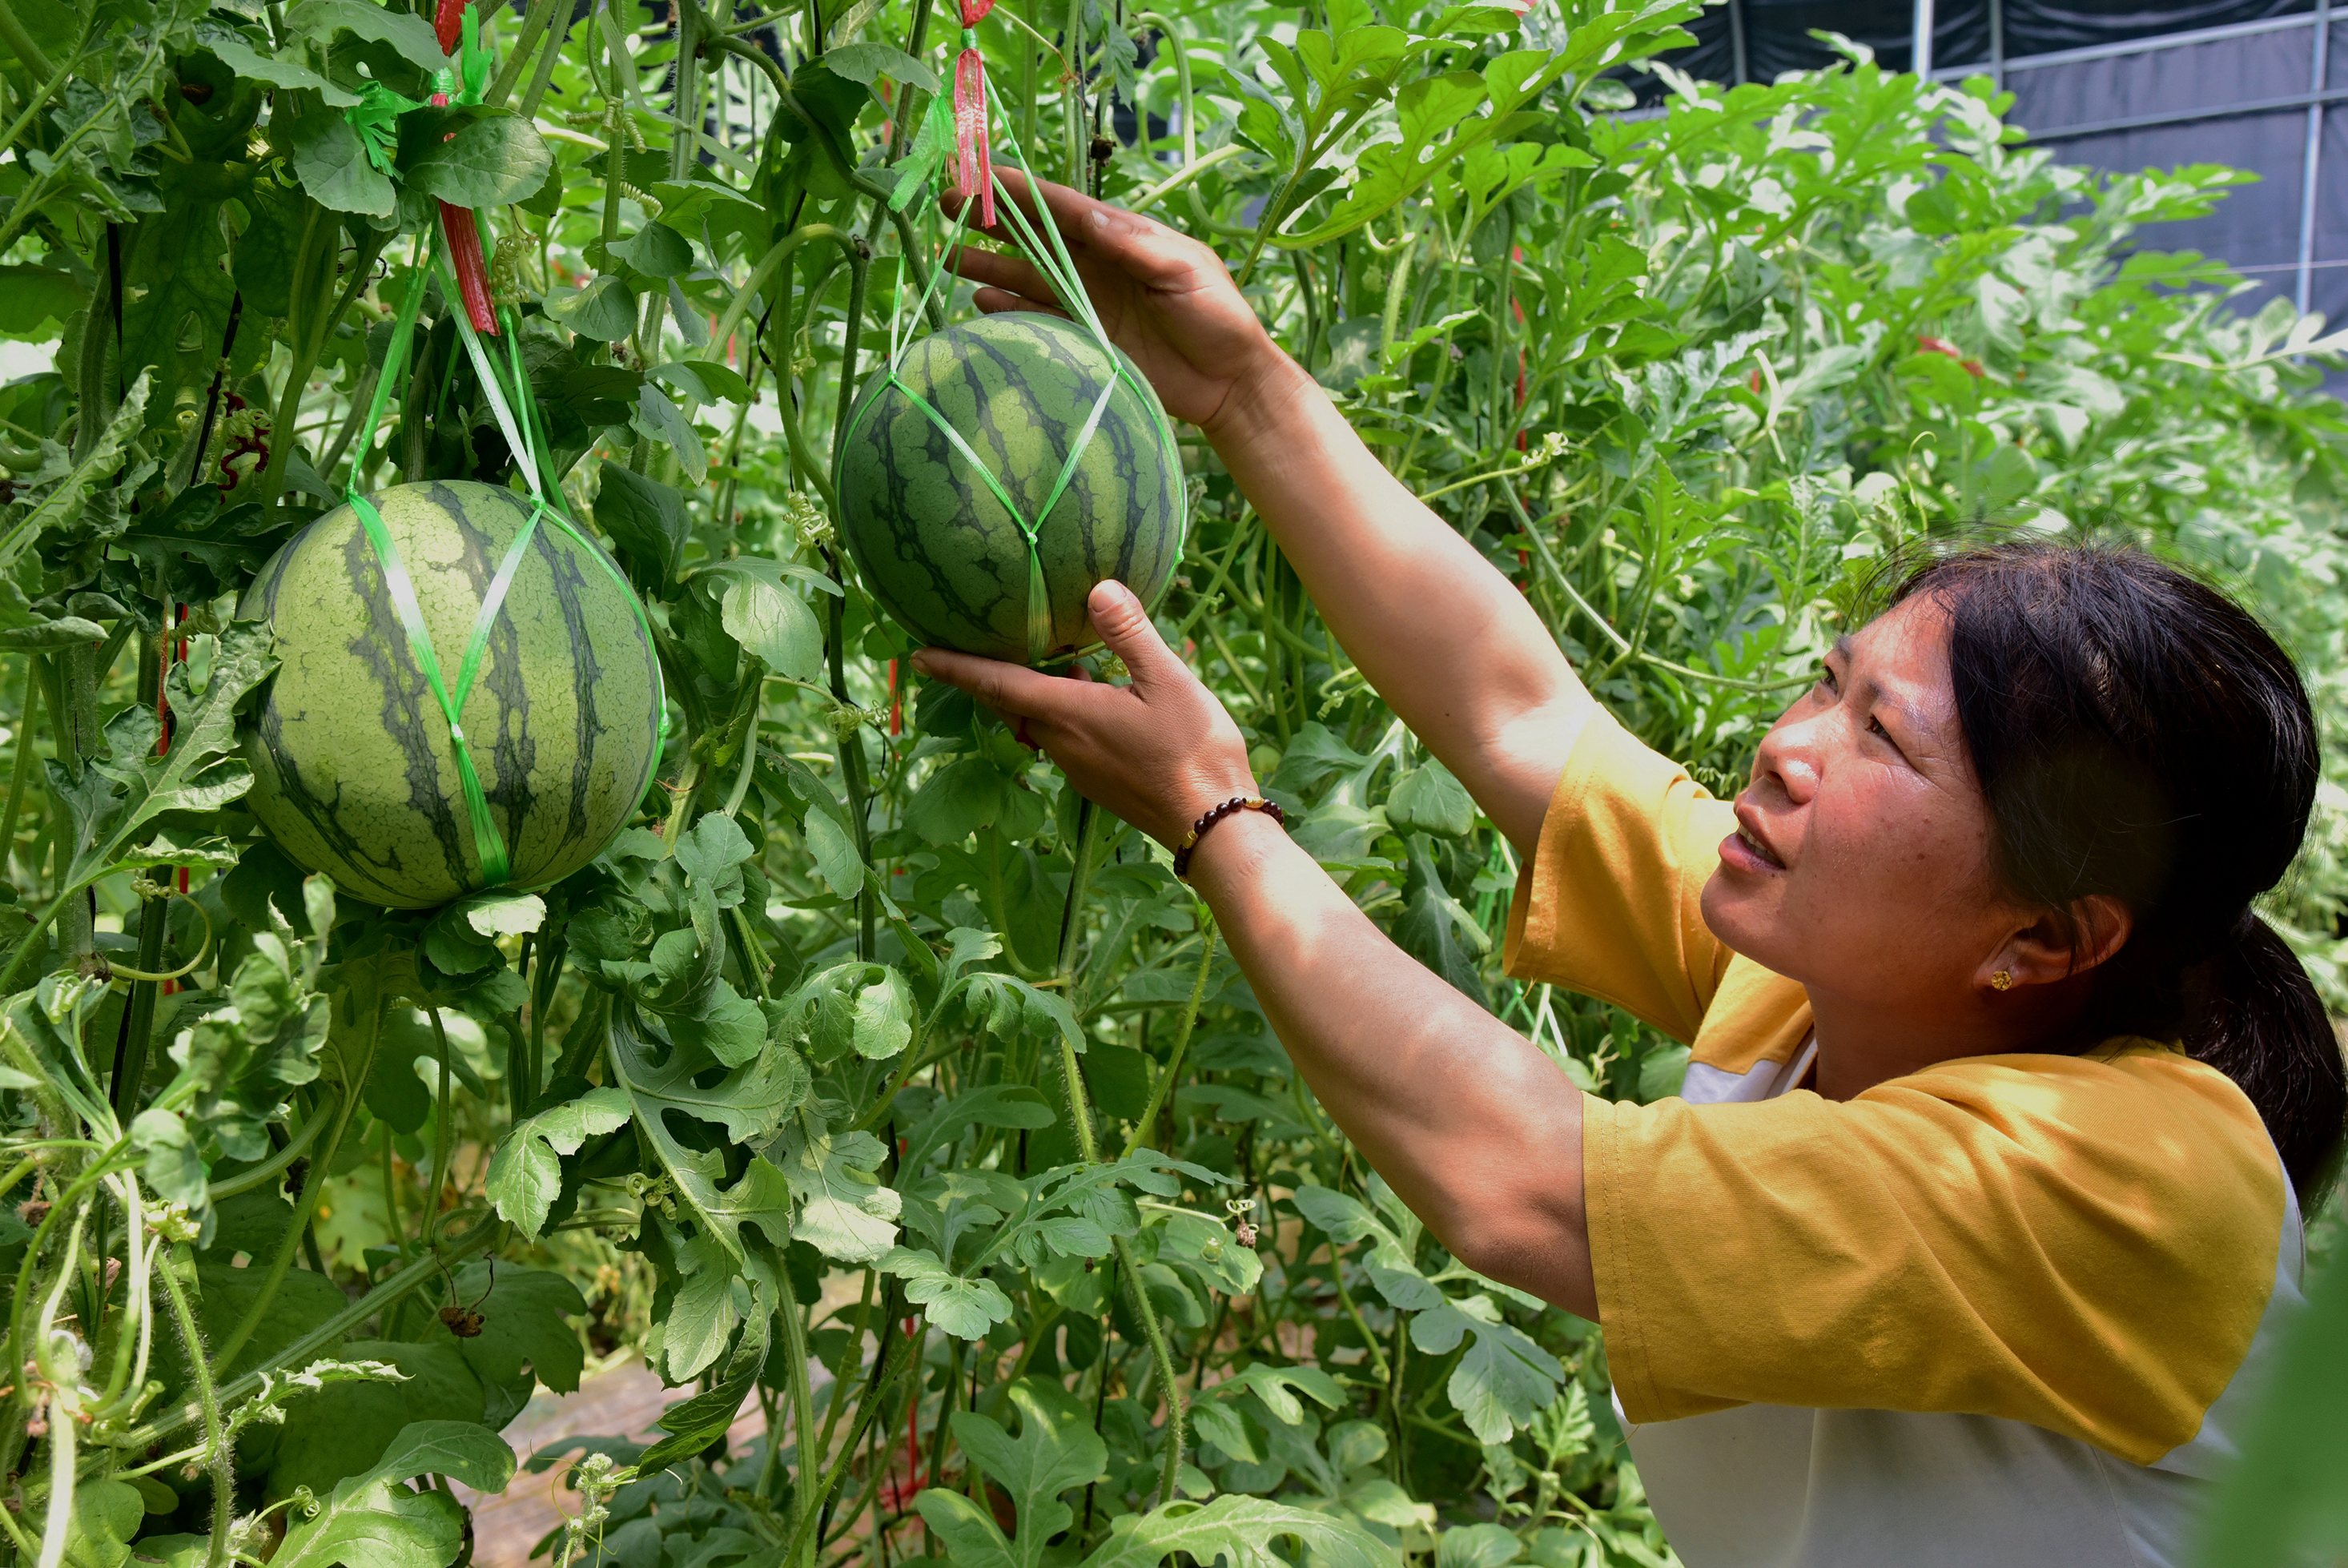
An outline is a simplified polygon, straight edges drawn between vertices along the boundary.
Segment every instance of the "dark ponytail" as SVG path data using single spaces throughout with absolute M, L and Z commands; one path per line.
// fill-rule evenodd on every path
M 2312 1205 L 2348 1122 L 2348 1069 L 2324 1009 L 2298 958 L 2250 905 L 2282 879 L 2298 850 L 2314 801 L 2319 769 L 2315 719 L 2295 667 L 2273 637 L 2231 599 L 2140 551 L 2015 542 L 1964 551 L 1913 571 L 1893 600 L 1928 594 L 1949 614 L 1952 690 L 1972 761 L 1995 826 L 1998 871 L 2018 895 L 2067 916 L 2075 901 L 2101 893 L 2125 903 L 2134 919 L 2129 941 L 2097 969 L 2083 1027 L 2094 1040 L 2124 1034 L 2173 1040 L 2232 1079 L 2257 1108 L 2304 1203 Z

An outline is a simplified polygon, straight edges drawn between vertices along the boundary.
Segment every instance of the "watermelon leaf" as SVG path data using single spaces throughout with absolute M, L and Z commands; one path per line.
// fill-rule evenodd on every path
M 296 32 L 330 46 L 338 31 L 347 31 L 363 39 L 387 44 L 418 69 L 428 74 L 447 65 L 446 52 L 440 49 L 430 23 L 422 16 L 355 0 L 304 0 L 286 13 L 286 26 Z
M 724 631 L 777 674 L 796 681 L 813 682 L 822 674 L 824 650 L 822 628 L 812 610 L 794 594 L 759 579 L 745 576 L 726 584 L 721 603 L 721 622 Z
M 1314 1560 L 1329 1568 L 1396 1568 L 1402 1558 L 1361 1525 L 1339 1515 L 1303 1509 L 1242 1494 L 1226 1494 L 1203 1504 L 1178 1500 L 1144 1514 L 1127 1514 L 1111 1521 L 1110 1539 L 1080 1564 L 1080 1568 L 1153 1568 L 1179 1552 L 1204 1563 L 1220 1558 L 1236 1563 L 1277 1560 L 1269 1544 L 1276 1538 L 1290 1537 L 1309 1544 Z M 930 1499 L 950 1495 L 977 1511 L 960 1496 L 933 1490 L 923 1493 L 918 1503 L 925 1520 L 931 1520 Z
M 876 42 L 861 42 L 832 46 L 822 55 L 823 61 L 836 76 L 869 86 L 882 75 L 931 94 L 939 93 L 941 84 L 937 76 L 927 65 L 892 46 Z
M 457 1272 L 453 1301 L 482 1315 L 478 1333 L 454 1340 L 458 1353 L 482 1384 L 489 1400 L 484 1423 L 499 1429 L 520 1412 L 538 1383 L 559 1394 L 577 1391 L 584 1366 L 584 1351 L 578 1334 L 564 1319 L 585 1314 L 588 1305 L 577 1287 L 562 1274 L 544 1270 L 502 1268 L 476 1262 Z M 451 1331 L 435 1316 L 425 1331 L 427 1341 L 438 1343 Z
M 700 437 L 681 409 L 655 385 L 648 380 L 639 388 L 636 409 L 629 423 L 640 437 L 669 446 L 694 483 L 699 485 L 706 477 L 706 454 Z
M 613 460 L 602 463 L 593 517 L 626 558 L 640 585 L 662 589 L 664 596 L 674 590 L 690 528 L 683 497 L 674 488 L 638 474 Z
M 689 1148 L 672 1128 L 671 1114 L 723 1126 L 727 1142 L 752 1145 L 768 1137 L 809 1091 L 808 1068 L 796 1051 L 778 1046 L 705 1087 L 697 1081 L 718 1065 L 705 1049 L 673 1041 L 663 1058 L 655 1059 L 661 1047 L 640 1033 L 633 1006 L 623 998 L 613 1006 L 607 1058 L 631 1102 L 637 1129 L 675 1183 L 678 1193 L 732 1256 L 744 1256 L 739 1227 L 745 1221 L 757 1223 L 778 1244 L 788 1232 L 787 1206 L 780 1202 L 778 1174 L 764 1158 L 757 1158 L 731 1189 L 720 1189 L 727 1166 L 722 1148 Z
M 704 1048 L 724 1067 L 738 1067 L 757 1056 L 767 1042 L 767 1016 L 757 1005 L 742 997 L 721 977 L 712 986 L 691 1015 L 673 1014 L 666 1016 L 671 1035 L 684 1047 Z
M 864 866 L 851 834 L 830 814 L 819 810 L 809 812 L 805 820 L 806 841 L 819 876 L 836 897 L 848 898 L 864 885 Z
M 721 1439 L 756 1385 L 767 1360 L 774 1304 L 770 1290 L 753 1285 L 758 1309 L 750 1314 L 723 1372 L 708 1388 L 666 1409 L 657 1421 L 661 1430 L 672 1434 L 654 1445 L 638 1462 L 641 1471 L 648 1475 L 694 1456 Z M 705 1264 L 705 1271 L 725 1275 L 725 1271 Z
M 195 691 L 187 663 L 173 665 L 165 685 L 177 722 L 170 749 L 160 757 L 154 755 L 161 727 L 153 709 L 141 702 L 129 705 L 105 727 L 105 753 L 88 762 L 77 780 L 56 760 L 46 762 L 52 787 L 70 815 L 76 852 L 55 899 L 18 950 L 5 978 L 12 983 L 43 929 L 64 903 L 116 869 L 125 853 L 168 811 L 215 812 L 250 789 L 251 769 L 236 757 L 236 709 L 277 666 L 270 632 L 263 623 L 238 621 L 219 635 L 204 691 Z
M 948 1268 L 933 1251 L 899 1246 L 891 1249 L 876 1265 L 881 1272 L 905 1278 L 907 1301 L 924 1308 L 929 1321 L 948 1334 L 965 1340 L 977 1340 L 996 1324 L 1007 1320 L 1014 1310 L 1012 1302 L 990 1278 L 963 1278 Z
M 1447 1354 L 1459 1346 L 1463 1335 L 1473 1334 L 1474 1342 L 1452 1372 L 1447 1392 L 1480 1443 L 1504 1443 L 1555 1399 L 1565 1373 L 1554 1357 L 1504 1319 L 1488 1296 L 1479 1295 L 1444 1304 L 1412 1318 L 1409 1327 L 1414 1347 L 1436 1355 Z
M 876 1173 L 887 1157 L 885 1148 L 868 1131 L 835 1133 L 820 1115 L 803 1108 L 787 1125 L 769 1151 L 802 1207 L 790 1228 L 793 1238 L 809 1244 L 839 1262 L 870 1264 L 885 1255 L 895 1242 L 901 1202 L 899 1193 L 880 1182 Z
M 1073 1511 L 1061 1494 L 1098 1480 L 1106 1471 L 1109 1453 L 1084 1406 L 1059 1386 L 1038 1378 L 1021 1378 L 1005 1391 L 1021 1414 L 1021 1433 L 1014 1440 L 997 1421 L 976 1412 L 956 1411 L 951 1420 L 952 1434 L 966 1453 L 1005 1491 L 1016 1511 L 1016 1542 L 1006 1542 L 992 1518 L 969 1500 L 937 1488 L 923 1492 L 916 1503 L 924 1520 L 948 1542 L 954 1563 L 998 1563 L 1006 1568 L 1036 1568 L 1043 1561 L 1045 1542 L 1075 1522 Z
M 549 294 L 546 305 L 547 315 L 580 335 L 605 343 L 616 343 L 629 336 L 637 327 L 635 296 L 617 273 L 605 273 L 594 278 L 581 290 Z M 607 373 L 618 367 L 603 366 L 595 368 Z
M 627 1094 L 613 1087 L 592 1088 L 576 1099 L 544 1109 L 512 1127 L 492 1158 L 486 1179 L 486 1192 L 500 1217 L 519 1226 L 527 1237 L 535 1241 L 561 1187 L 559 1155 L 575 1154 L 589 1137 L 610 1133 L 627 1124 L 632 1113 Z
M 292 133 L 292 161 L 304 189 L 314 201 L 327 210 L 390 218 L 398 205 L 395 183 L 373 166 L 359 132 L 343 115 L 311 114 L 295 122 Z
M 907 821 L 926 843 L 935 846 L 960 842 L 974 831 L 994 827 L 1013 841 L 1029 837 L 1043 825 L 1043 799 L 983 757 L 967 757 L 945 764 L 922 782 L 907 809 Z
M 547 906 L 539 895 L 500 889 L 488 891 L 462 901 L 459 907 L 466 923 L 481 935 L 490 939 L 537 932 L 544 921 Z
M 315 1514 L 295 1520 L 272 1561 L 282 1568 L 330 1568 L 338 1563 L 365 1560 L 373 1568 L 435 1568 L 454 1560 L 464 1541 L 465 1509 L 452 1496 L 433 1489 L 413 1493 L 400 1484 L 424 1474 L 444 1475 L 482 1492 L 501 1493 L 514 1470 L 514 1452 L 493 1432 L 471 1421 L 416 1421 L 403 1428 L 373 1469 L 339 1481 Z
M 64 449 L 46 443 L 42 466 L 24 483 L 41 491 L 31 506 L 7 521 L 7 531 L 0 537 L 0 574 L 12 573 L 18 560 L 47 531 L 77 521 L 94 490 L 114 480 L 126 446 L 139 436 L 152 387 L 151 375 L 143 370 L 126 393 L 114 417 L 81 460 L 67 468 Z
M 138 1532 L 147 1507 L 139 1489 L 124 1481 L 99 1480 L 81 1482 L 74 1490 L 62 1560 L 81 1568 L 120 1568 L 130 1557 L 130 1540 Z
M 1444 837 L 1464 838 L 1473 830 L 1477 808 L 1461 783 L 1438 761 L 1431 760 L 1403 774 L 1395 783 L 1385 807 L 1388 823 L 1400 831 L 1420 830 Z
M 358 95 L 342 88 L 295 61 L 263 55 L 227 28 L 219 29 L 211 34 L 208 45 L 220 60 L 242 77 L 266 82 L 278 88 L 318 91 L 328 108 L 347 108 L 359 103 Z
M 747 403 L 751 398 L 751 389 L 741 375 L 731 367 L 705 360 L 687 359 L 673 361 L 655 367 L 651 373 L 676 388 L 682 394 L 705 404 L 719 402 Z
M 635 234 L 615 242 L 608 247 L 611 253 L 645 278 L 665 280 L 682 276 L 691 270 L 693 263 L 692 247 L 685 236 L 663 223 L 648 223 Z
M 499 115 L 466 121 L 448 141 L 428 141 L 404 170 L 407 187 L 458 207 L 472 209 L 516 203 L 536 193 L 545 181 L 553 161 L 544 142 L 531 123 L 510 115 Z
M 1057 1118 L 1049 1102 L 1033 1086 L 997 1084 L 966 1090 L 933 1111 L 910 1133 L 901 1162 L 900 1171 L 918 1171 L 930 1153 L 952 1135 L 971 1124 L 1034 1130 L 1052 1126 Z

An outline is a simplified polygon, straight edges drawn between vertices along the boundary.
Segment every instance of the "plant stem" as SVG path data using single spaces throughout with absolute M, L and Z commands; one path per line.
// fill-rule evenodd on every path
M 15 757 L 5 811 L 0 814 L 0 875 L 8 875 L 13 861 L 16 830 L 36 750 L 34 741 L 34 727 L 40 704 L 41 684 L 36 678 L 41 660 L 37 655 L 28 655 L 18 707 Z
M 1146 1107 L 1125 1147 L 1124 1155 L 1129 1157 L 1143 1144 L 1175 1084 L 1202 1004 L 1217 944 L 1218 931 L 1208 915 L 1201 912 L 1202 949 L 1191 992 L 1176 1040 L 1164 1068 L 1159 1073 Z
M 1159 1496 L 1161 1505 L 1176 1499 L 1181 1457 L 1185 1449 L 1186 1405 L 1169 1345 L 1128 1238 L 1117 1237 L 1113 1244 L 1143 1326 L 1145 1339 L 1167 1403 L 1166 1449 Z
M 65 703 L 57 727 L 60 755 L 69 754 L 68 771 L 77 781 L 83 770 L 83 761 L 96 748 L 98 738 L 98 691 L 94 653 L 87 645 L 67 648 L 59 661 Z M 95 919 L 88 897 L 79 890 L 68 890 L 67 895 L 57 900 L 59 955 L 68 961 L 92 950 Z M 64 832 L 59 882 L 84 847 L 78 828 Z M 61 800 L 57 803 L 61 823 L 70 823 L 73 816 Z M 26 940 L 28 949 L 35 934 L 29 934 Z
M 566 6 L 564 15 L 549 30 L 529 88 L 525 91 L 518 111 L 525 120 L 533 119 L 550 86 L 554 68 L 561 57 L 572 21 Z
M 79 62 L 80 40 L 75 51 L 63 65 L 54 68 L 27 99 L 25 108 L 0 137 L 0 154 L 14 146 L 63 87 Z
M 139 1093 L 145 1078 L 159 989 L 157 981 L 143 978 L 134 981 L 125 1007 L 122 1036 L 114 1061 L 110 1095 L 118 1120 L 126 1127 L 137 1112 Z M 137 965 L 138 971 L 150 975 L 159 969 L 167 933 L 170 900 L 169 894 L 142 900 Z
M 438 1075 L 435 1142 L 430 1185 L 426 1194 L 422 1243 L 427 1250 L 435 1244 L 439 1221 L 441 1193 L 446 1182 L 453 1137 L 452 1078 L 449 1045 L 438 1007 L 427 1006 L 426 1010 L 434 1037 Z
M 1098 811 L 1093 800 L 1079 797 L 1075 842 L 1072 847 L 1070 880 L 1066 898 L 1055 973 L 1064 985 L 1073 977 L 1082 929 L 1082 908 L 1088 886 L 1098 831 Z
M 859 238 L 849 250 L 848 258 L 850 273 L 850 293 L 844 322 L 840 365 L 839 369 L 839 391 L 831 448 L 836 457 L 842 448 L 853 407 L 863 314 L 866 308 L 869 271 L 869 247 Z M 836 581 L 846 581 L 834 573 Z
M 808 1498 L 808 1509 L 798 1518 L 787 1546 L 778 1561 L 783 1568 L 798 1568 L 803 1553 L 810 1547 L 810 1522 L 818 1518 L 822 1504 L 837 1489 L 855 1454 L 865 1429 L 877 1413 L 880 1397 L 901 1375 L 921 1336 L 908 1336 L 901 1338 L 881 1366 L 860 1407 L 837 1459 Z M 797 1490 L 804 1491 L 808 1461 L 802 1453 L 799 1467 L 801 1484 Z
M 869 783 L 861 740 L 861 719 L 852 726 L 835 721 L 835 731 L 855 842 L 868 879 L 870 874 L 870 830 L 869 820 Z M 844 595 L 826 595 L 829 602 L 827 651 L 831 691 L 837 705 L 850 706 L 844 672 Z M 877 908 L 869 882 L 858 890 L 859 959 L 870 961 L 877 944 Z M 836 582 L 845 583 L 838 555 L 827 546 L 823 552 L 827 568 Z
M 493 109 L 502 106 L 517 83 L 533 47 L 551 23 L 559 0 L 534 0 L 526 15 L 522 26 L 509 47 L 507 61 L 481 99 L 485 106 Z
M 335 283 L 340 220 L 314 207 L 295 260 L 294 313 L 288 316 L 287 335 L 293 356 L 273 424 L 269 462 L 260 493 L 271 506 L 282 490 L 286 468 L 296 447 L 295 432 L 303 391 L 327 342 L 370 280 L 374 263 L 392 235 L 368 227 L 358 236 L 349 283 L 328 304 L 324 304 Z M 312 239 L 318 228 L 324 228 L 321 255 L 313 247 Z M 319 270 L 314 283 L 307 277 L 312 263 Z M 302 320 L 302 331 L 294 331 L 296 319 Z M 301 291 L 308 284 L 308 297 Z
M 181 1338 L 184 1360 L 195 1383 L 204 1429 L 206 1460 L 212 1478 L 211 1531 L 207 1557 L 207 1568 L 221 1568 L 225 1561 L 234 1506 L 233 1447 L 222 1424 L 221 1390 L 216 1387 L 201 1334 L 178 1276 L 176 1258 L 156 1272 L 163 1284 Z
M 735 335 L 747 314 L 751 301 L 803 243 L 819 241 L 838 244 L 845 253 L 854 254 L 859 242 L 854 235 L 829 224 L 808 224 L 797 228 L 774 243 L 756 263 L 713 330 L 711 343 L 722 351 L 722 345 Z
M 808 1355 L 804 1319 L 805 1311 L 795 1298 L 787 1296 L 779 1315 L 784 1320 L 786 1352 L 790 1361 L 788 1371 L 796 1462 L 793 1492 L 792 1524 L 795 1536 L 803 1528 L 809 1511 L 805 1479 L 811 1466 L 820 1461 L 820 1451 L 809 1446 L 815 1431 L 813 1399 L 808 1368 Z M 769 1432 L 770 1454 L 778 1445 L 778 1434 Z
M 300 1130 L 295 1132 L 285 1147 L 275 1151 L 269 1161 L 209 1184 L 206 1202 L 215 1202 L 261 1187 L 291 1166 L 311 1145 L 328 1124 L 327 1115 L 335 1106 L 323 1107 L 306 1117 Z
M 1065 149 L 1067 161 L 1064 180 L 1067 185 L 1081 190 L 1089 189 L 1085 178 L 1086 114 L 1085 110 L 1083 75 L 1086 64 L 1086 42 L 1083 23 L 1083 0 L 1069 0 L 1062 46 L 1066 69 L 1063 83 Z

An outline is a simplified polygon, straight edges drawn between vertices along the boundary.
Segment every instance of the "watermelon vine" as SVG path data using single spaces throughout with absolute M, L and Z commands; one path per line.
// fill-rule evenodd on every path
M 1020 504 L 1132 489 L 1129 465 L 1041 458 L 1034 433 L 1096 422 L 1130 449 L 1148 411 L 1041 351 L 976 363 L 969 294 L 939 273 L 975 49 L 1004 152 L 1213 243 L 1264 319 L 1402 479 L 1518 582 L 1599 693 L 1643 736 L 1723 786 L 1839 625 L 1848 583 L 1903 540 L 1982 521 L 2137 538 L 2240 581 L 2295 645 L 2335 731 L 2344 711 L 2341 525 L 2348 421 L 2317 385 L 2345 346 L 2281 306 L 2238 314 L 2221 263 L 2160 250 L 2159 222 L 2205 211 L 2244 178 L 2214 166 L 2096 177 L 2021 143 L 1988 83 L 1929 87 L 1865 59 L 1724 93 L 1670 68 L 1694 1 L 1045 6 L 446 0 L 0 0 L 0 1276 L 9 1280 L 0 1417 L 0 1554 L 26 1563 L 685 1564 L 1317 1563 L 1592 1568 L 1674 1561 L 1619 1443 L 1600 1332 L 1447 1257 L 1323 1114 L 1161 850 L 1079 800 L 994 716 L 911 677 L 903 615 L 1035 642 L 1026 590 L 963 562 L 937 516 L 900 515 L 885 558 L 843 530 L 840 504 L 890 485 L 954 486 L 916 412 L 877 437 L 894 323 L 921 337 L 922 374 L 1026 421 L 987 450 Z M 1298 836 L 1402 947 L 1616 1098 L 1672 1093 L 1686 1054 L 1619 1010 L 1505 978 L 1499 951 L 1518 865 L 1463 789 L 1384 708 L 1197 433 L 1178 431 L 1182 471 L 1119 520 L 1169 639 L 1229 703 Z M 654 1430 L 569 1434 L 536 1451 L 567 1520 L 518 1543 L 491 1530 L 521 1414 L 631 1367 L 673 1390 Z M 2274 910 L 2338 1005 L 2348 849 L 2340 747 L 2307 863 Z M 350 497 L 369 497 L 417 600 L 411 625 Z M 472 695 L 435 707 L 415 638 Z

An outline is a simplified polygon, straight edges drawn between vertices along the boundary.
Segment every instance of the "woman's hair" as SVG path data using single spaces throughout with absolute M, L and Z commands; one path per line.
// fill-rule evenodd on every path
M 2254 617 L 2225 595 L 2139 550 L 2009 542 L 1962 551 L 1911 571 L 1891 602 L 1929 594 L 1949 615 L 1952 690 L 1970 758 L 1993 820 L 1995 866 L 2013 892 L 2070 920 L 2075 901 L 2102 893 L 2127 906 L 2134 924 L 2123 947 L 2096 968 L 2083 1025 L 2098 1039 L 2122 1034 L 2181 1040 L 2188 1053 L 2226 1073 L 2256 1106 L 2302 1200 L 2322 1186 L 2348 1119 L 2348 1086 L 2340 1043 L 2297 956 L 2251 909 L 2251 899 L 2281 882 L 2299 848 L 2316 792 L 2319 768 L 2316 721 L 2291 659 Z

